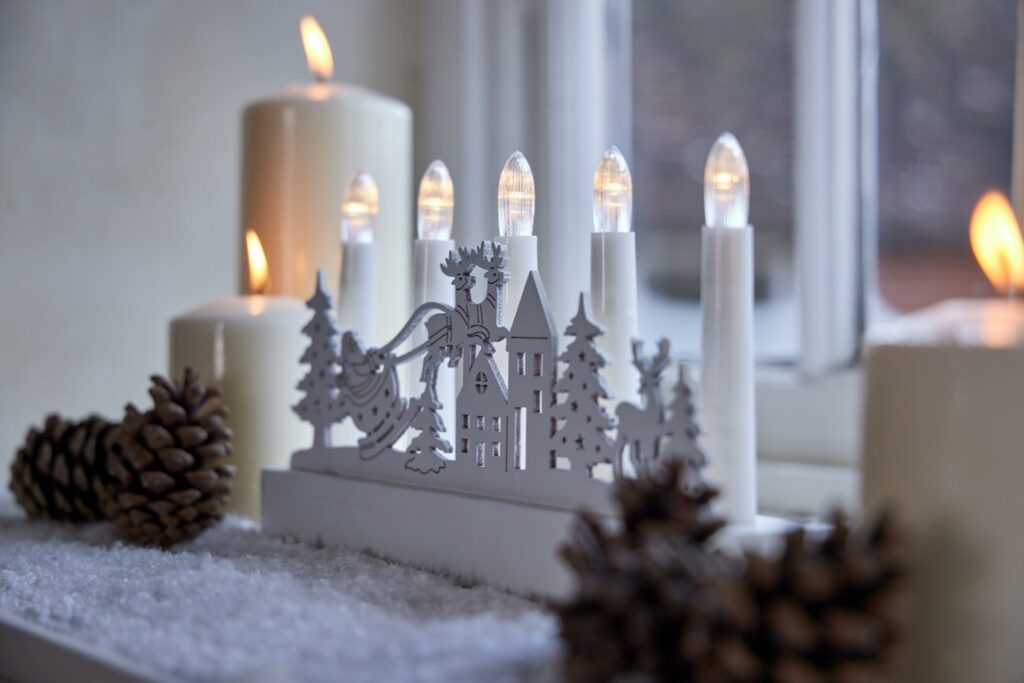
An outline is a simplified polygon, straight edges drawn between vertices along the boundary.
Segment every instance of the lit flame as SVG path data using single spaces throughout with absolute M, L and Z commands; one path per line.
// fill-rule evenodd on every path
M 266 291 L 269 279 L 269 270 L 266 256 L 259 237 L 253 229 L 248 229 L 245 234 L 248 259 L 250 291 L 255 294 L 262 294 Z
M 300 32 L 309 67 L 318 81 L 327 81 L 332 77 L 334 66 L 333 57 L 329 43 L 319 23 L 312 16 L 306 15 L 300 20 Z
M 1010 203 L 1002 193 L 992 190 L 985 193 L 978 202 L 971 217 L 970 240 L 975 257 L 989 281 L 998 292 L 1012 296 L 1024 291 L 1024 242 Z

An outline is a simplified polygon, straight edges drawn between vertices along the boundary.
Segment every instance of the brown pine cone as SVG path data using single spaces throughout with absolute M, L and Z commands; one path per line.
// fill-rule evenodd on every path
M 781 557 L 771 559 L 748 553 L 745 571 L 738 580 L 718 582 L 713 590 L 719 599 L 718 627 L 712 627 L 702 667 L 715 681 L 773 683 L 855 682 L 878 680 L 897 640 L 898 626 L 895 591 L 901 572 L 898 547 L 889 518 L 883 518 L 867 531 L 852 531 L 843 517 L 835 514 L 832 528 L 823 540 L 809 540 L 803 530 L 788 534 Z
M 10 487 L 19 503 L 29 516 L 76 522 L 88 522 L 103 519 L 103 496 L 108 479 L 106 465 L 109 453 L 116 442 L 119 426 L 95 415 L 77 423 L 64 419 L 55 413 L 46 417 L 42 428 L 31 428 L 12 465 Z
M 188 367 L 182 382 L 174 384 L 159 376 L 153 376 L 149 392 L 154 402 L 152 409 L 142 413 L 132 405 L 127 406 L 117 450 L 108 467 L 113 480 L 107 505 L 108 516 L 120 526 L 131 539 L 144 544 L 166 546 L 194 537 L 223 517 L 226 498 L 231 489 L 234 467 L 221 463 L 231 452 L 232 431 L 223 423 L 228 414 L 219 389 L 203 387 L 195 371 Z
M 613 531 L 599 518 L 583 512 L 569 543 L 561 549 L 563 557 L 577 577 L 577 590 L 572 599 L 555 605 L 565 646 L 564 673 L 569 681 L 592 682 L 610 681 L 625 676 L 642 676 L 639 680 L 670 681 L 690 680 L 696 675 L 694 651 L 704 652 L 705 585 L 715 577 L 733 572 L 733 563 L 704 544 L 722 524 L 708 507 L 717 492 L 709 487 L 687 487 L 686 463 L 674 461 L 644 477 L 618 481 L 613 492 L 623 523 Z

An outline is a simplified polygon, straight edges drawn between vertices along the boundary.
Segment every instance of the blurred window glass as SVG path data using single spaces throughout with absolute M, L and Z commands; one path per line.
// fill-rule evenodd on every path
M 1012 0 L 958 0 L 954 2 L 880 2 L 878 6 L 879 30 L 879 275 L 883 301 L 898 311 L 912 310 L 954 296 L 990 296 L 993 292 L 973 259 L 968 239 L 969 218 L 975 203 L 986 189 L 997 188 L 1008 194 L 1011 168 L 1014 77 L 1018 4 Z

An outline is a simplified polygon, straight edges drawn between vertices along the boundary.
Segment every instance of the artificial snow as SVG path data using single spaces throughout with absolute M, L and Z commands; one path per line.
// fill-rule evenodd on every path
M 195 540 L 168 551 L 134 547 L 125 543 L 113 525 L 102 523 L 77 527 L 26 519 L 10 498 L 0 493 L 0 607 L 40 626 L 128 659 L 167 678 L 189 680 L 386 681 L 484 681 L 491 683 L 556 679 L 558 651 L 556 622 L 537 605 L 486 586 L 464 587 L 447 578 L 343 548 L 320 548 L 266 536 L 254 522 L 231 516 Z

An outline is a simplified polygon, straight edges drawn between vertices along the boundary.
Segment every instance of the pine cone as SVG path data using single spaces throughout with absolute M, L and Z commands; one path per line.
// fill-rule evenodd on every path
M 30 517 L 43 517 L 74 522 L 88 522 L 103 519 L 103 499 L 106 485 L 109 480 L 106 469 L 108 454 L 116 442 L 118 426 L 96 415 L 77 423 L 66 420 L 54 413 L 45 418 L 43 429 L 34 427 L 29 430 L 24 445 L 20 448 L 12 465 L 10 487 L 18 502 Z
M 838 514 L 832 520 L 833 528 L 822 541 L 809 541 L 802 530 L 787 534 L 783 555 L 772 560 L 756 554 L 747 554 L 745 571 L 739 580 L 719 582 L 713 589 L 720 600 L 719 623 L 708 639 L 703 668 L 714 681 L 797 683 L 876 681 L 896 642 L 897 626 L 895 587 L 901 572 L 892 525 L 884 516 L 868 533 L 851 531 L 845 519 Z
M 225 500 L 230 491 L 234 474 L 233 466 L 220 464 L 231 452 L 232 431 L 223 424 L 227 413 L 218 388 L 207 389 L 200 383 L 197 372 L 188 367 L 183 382 L 174 384 L 159 376 L 153 376 L 150 392 L 155 407 L 143 413 L 131 405 L 127 405 L 119 445 L 109 467 L 113 480 L 106 513 L 134 540 L 144 544 L 165 546 L 194 537 L 223 517 Z
M 577 591 L 572 600 L 556 605 L 566 650 L 564 675 L 571 681 L 610 681 L 620 676 L 640 674 L 655 680 L 689 680 L 695 674 L 693 650 L 704 651 L 706 645 L 693 639 L 707 632 L 703 625 L 705 586 L 713 577 L 730 572 L 730 561 L 703 544 L 721 525 L 708 506 L 718 492 L 704 485 L 697 491 L 683 485 L 687 478 L 685 463 L 672 462 L 649 477 L 618 481 L 613 492 L 622 517 L 622 527 L 612 533 L 597 517 L 583 512 L 569 544 L 562 548 L 562 555 L 578 578 Z

